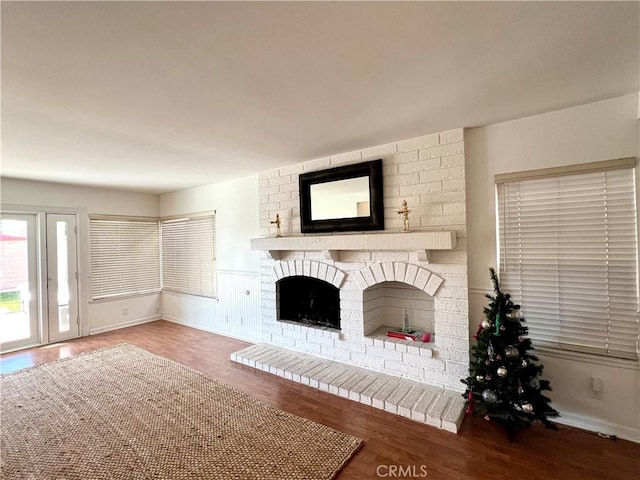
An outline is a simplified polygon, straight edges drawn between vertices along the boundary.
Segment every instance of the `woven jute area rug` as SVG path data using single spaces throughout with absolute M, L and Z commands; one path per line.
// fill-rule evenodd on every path
M 128 344 L 123 344 L 56 362 L 2 375 L 0 416 L 1 448 L 0 479 L 63 479 L 68 480 L 131 479 L 230 479 L 309 480 L 333 478 L 362 444 L 361 440 L 269 406 L 244 393 L 185 366 Z

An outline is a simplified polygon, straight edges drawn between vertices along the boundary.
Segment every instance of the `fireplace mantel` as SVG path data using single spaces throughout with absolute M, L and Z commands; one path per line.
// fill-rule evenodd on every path
M 269 257 L 276 260 L 280 259 L 281 252 L 290 251 L 322 251 L 326 259 L 339 261 L 340 251 L 415 251 L 419 260 L 429 262 L 429 250 L 451 250 L 456 248 L 457 242 L 456 232 L 450 231 L 434 232 L 418 231 L 412 232 L 390 233 L 346 234 L 293 236 L 285 237 L 267 237 L 251 239 L 251 249 L 265 251 Z

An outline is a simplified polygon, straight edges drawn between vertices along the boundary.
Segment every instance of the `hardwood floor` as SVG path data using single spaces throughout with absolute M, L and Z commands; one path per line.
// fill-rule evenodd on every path
M 613 441 L 582 430 L 562 426 L 555 432 L 536 426 L 519 434 L 513 444 L 509 443 L 502 429 L 498 426 L 475 417 L 466 417 L 459 435 L 455 435 L 332 395 L 232 362 L 229 358 L 231 353 L 246 347 L 248 343 L 162 321 L 158 321 L 67 342 L 5 354 L 0 357 L 0 371 L 7 372 L 123 342 L 131 343 L 147 350 L 190 366 L 237 387 L 278 408 L 362 438 L 366 443 L 337 477 L 341 480 L 380 478 L 427 478 L 441 480 L 488 479 L 525 479 L 628 480 L 640 478 L 640 444 L 619 440 Z

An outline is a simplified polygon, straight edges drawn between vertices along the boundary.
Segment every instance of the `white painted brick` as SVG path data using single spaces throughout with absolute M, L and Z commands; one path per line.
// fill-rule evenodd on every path
M 407 353 L 414 355 L 420 355 L 420 350 L 421 350 L 420 346 L 417 345 L 418 342 L 412 342 L 412 343 L 406 345 L 407 351 Z
M 331 166 L 337 166 L 350 163 L 355 163 L 362 159 L 362 153 L 359 149 L 358 151 L 347 152 L 331 156 Z
M 302 340 L 307 341 L 307 336 L 306 332 L 302 331 L 290 330 L 285 333 L 282 334 L 286 336 L 295 340 Z
M 427 357 L 416 354 L 407 353 L 403 355 L 403 363 L 412 366 L 423 367 L 430 371 L 445 371 L 445 363 L 441 360 Z
M 318 269 L 318 278 L 323 279 L 325 279 L 327 275 L 327 271 L 328 265 L 324 263 L 320 263 Z
M 310 276 L 311 270 L 310 265 L 310 261 L 306 260 L 305 259 L 302 263 L 303 267 L 303 275 L 306 276 Z
M 374 277 L 376 283 L 381 283 L 385 281 L 385 277 L 383 272 L 380 263 L 374 263 L 371 267 L 371 271 Z
M 384 401 L 384 410 L 391 413 L 398 414 L 398 406 L 401 401 L 408 393 L 411 388 L 411 384 L 408 382 L 401 382 L 387 397 Z
M 329 356 L 337 361 L 345 363 L 350 363 L 350 358 L 351 352 L 346 349 L 338 349 L 331 347 L 325 347 L 321 346 L 321 354 L 324 356 Z
M 382 168 L 382 172 L 383 176 L 390 176 L 395 174 L 398 173 L 398 165 L 394 162 L 393 157 L 391 157 L 383 162 Z
M 307 337 L 307 341 L 320 345 L 324 346 L 329 347 L 329 346 L 334 347 L 336 346 L 336 342 L 335 339 L 318 335 L 314 335 L 308 334 Z
M 398 361 L 402 361 L 403 353 L 395 350 L 385 349 L 384 348 L 377 354 L 386 360 Z M 368 348 L 367 353 L 371 352 Z
M 420 174 L 420 178 L 421 182 L 448 181 L 454 180 L 458 181 L 462 180 L 462 187 L 464 190 L 464 178 L 465 174 L 464 167 L 452 167 L 450 168 L 441 168 L 436 170 L 426 171 L 422 171 Z M 445 190 L 443 183 L 443 190 Z
M 435 157 L 424 160 L 420 160 L 413 162 L 409 162 L 398 165 L 399 178 L 408 177 L 413 177 L 409 174 L 418 174 L 418 180 L 415 182 L 407 182 L 404 184 L 429 181 L 430 176 L 433 171 L 440 169 L 442 164 L 440 157 Z
M 442 191 L 465 191 L 466 186 L 466 182 L 464 178 L 457 179 L 442 179 Z
M 421 149 L 419 155 L 419 159 L 425 159 L 437 157 L 443 157 L 449 155 L 456 155 L 464 153 L 464 143 L 451 143 L 453 144 L 442 145 L 430 148 Z
M 427 348 L 425 347 L 421 348 L 419 353 L 420 355 L 425 357 L 430 358 L 433 356 L 433 351 L 432 349 L 433 345 L 430 341 L 430 344 L 429 344 L 431 348 Z
M 322 158 L 309 161 L 302 164 L 304 172 L 308 172 L 322 170 L 327 168 L 331 166 L 330 157 L 325 157 L 327 158 Z
M 436 400 L 431 406 L 427 414 L 427 424 L 439 428 L 441 427 L 441 419 L 449 404 L 451 400 L 448 396 L 440 395 Z
M 464 154 L 460 154 L 456 155 L 445 156 L 441 158 L 441 166 L 444 168 L 459 166 L 465 166 L 465 158 Z
M 396 186 L 413 185 L 418 183 L 421 181 L 419 171 L 420 170 L 410 167 L 419 162 L 410 162 L 412 163 L 404 164 L 399 166 L 399 170 L 403 173 L 407 173 L 408 174 L 399 175 L 397 174 L 385 176 L 383 178 L 383 185 L 386 187 Z
M 407 393 L 400 401 L 397 406 L 397 414 L 407 418 L 411 418 L 411 413 L 413 408 L 419 400 L 424 394 L 425 388 L 421 385 L 412 384 L 412 385 Z
M 434 300 L 434 309 L 438 311 L 444 311 L 468 314 L 468 305 L 467 301 L 463 300 L 447 299 L 442 299 L 437 296 Z
M 459 428 L 462 423 L 465 412 L 465 404 L 464 399 L 460 396 L 454 397 L 450 403 L 448 408 L 444 414 L 442 420 L 442 427 L 443 429 L 452 433 L 458 433 Z
M 259 180 L 262 180 L 274 178 L 279 176 L 280 175 L 279 170 L 278 168 L 270 170 L 264 171 L 259 172 L 258 177 L 259 175 Z
M 365 375 L 364 377 L 360 378 L 356 384 L 352 387 L 349 393 L 349 399 L 351 400 L 360 402 L 360 394 L 376 380 L 376 377 L 372 375 Z
M 348 345 L 348 350 L 352 352 L 361 353 L 366 353 L 366 348 L 364 344 L 364 343 L 353 341 L 355 342 L 349 342 Z
M 372 398 L 372 402 L 371 406 L 375 408 L 384 409 L 385 405 L 385 401 L 394 391 L 398 387 L 399 381 L 394 379 L 388 381 L 382 388 L 378 390 Z
M 391 156 L 388 161 L 393 164 L 399 165 L 405 163 L 414 162 L 419 160 L 419 153 L 417 149 L 412 149 L 414 150 L 404 152 L 400 152 L 396 154 Z M 382 172 L 385 174 L 388 174 L 392 172 Z
M 418 269 L 417 265 L 409 264 L 407 266 L 405 280 L 404 278 L 404 282 L 410 285 L 412 285 L 417 275 Z
M 370 406 L 372 406 L 373 399 L 377 393 L 387 385 L 388 381 L 385 377 L 381 378 L 378 378 L 363 390 L 360 394 L 360 402 Z
M 423 204 L 431 204 L 435 203 L 440 204 L 462 202 L 464 202 L 466 198 L 464 191 L 453 191 L 449 192 L 439 192 L 420 194 L 420 202 Z
M 283 277 L 287 277 L 292 275 L 290 269 L 290 267 L 289 262 L 281 262 L 280 264 L 283 270 Z M 263 291 L 264 293 L 264 288 Z
M 325 281 L 332 284 L 336 274 L 336 270 L 335 267 L 331 266 L 328 266 L 327 268 L 327 272 L 325 277 Z
M 371 267 L 368 267 L 360 271 L 360 273 L 368 286 L 372 286 L 376 284 L 376 281 L 372 271 L 371 272 Z
M 278 344 L 284 347 L 289 347 L 291 348 L 295 346 L 295 339 L 286 337 L 284 336 L 280 336 L 278 340 Z
M 422 148 L 431 147 L 439 145 L 440 141 L 438 133 L 423 136 L 409 139 L 398 142 L 397 143 L 398 152 L 404 152 L 421 149 Z
M 419 196 L 433 194 L 433 192 L 439 192 L 443 189 L 440 181 L 431 181 L 429 182 L 425 182 L 413 185 L 407 185 L 399 187 L 399 197 Z M 410 207 L 409 201 L 407 201 Z M 441 201 L 437 203 L 443 203 Z
M 438 353 L 440 359 L 446 360 L 450 360 L 457 363 L 468 364 L 469 362 L 469 350 L 458 350 L 446 349 L 442 349 Z
M 434 296 L 440 286 L 444 280 L 439 275 L 432 274 L 429 279 L 425 288 L 425 290 L 429 295 Z M 434 304 L 434 307 L 437 311 L 440 308 Z
M 368 354 L 363 354 L 351 352 L 351 361 L 358 365 L 362 366 L 366 368 L 371 368 L 375 370 L 382 370 L 384 367 L 384 358 L 372 356 Z
M 401 262 L 394 262 L 395 278 L 396 281 L 404 281 L 406 274 L 407 263 Z
M 296 340 L 295 344 L 295 348 L 303 352 L 319 354 L 321 351 L 320 345 L 313 343 L 311 343 L 306 339 L 302 340 Z
M 425 269 L 420 268 L 413 284 L 415 287 L 421 290 L 424 290 L 431 275 L 431 274 L 432 273 Z
M 387 143 L 389 144 L 380 145 L 368 148 L 361 151 L 363 160 L 375 159 L 395 154 L 397 152 L 397 148 L 396 143 Z
M 401 361 L 391 360 L 385 360 L 384 367 L 387 370 L 405 376 L 413 378 L 419 378 L 423 376 L 424 372 L 423 368 L 419 366 L 410 365 L 405 363 Z
M 395 279 L 395 275 L 393 263 L 389 262 L 386 262 L 382 263 L 382 268 L 385 280 L 388 281 L 394 281 Z
M 444 204 L 442 207 L 443 214 L 447 215 L 454 214 L 464 214 L 466 211 L 466 204 L 464 203 L 454 203 L 450 204 Z
M 409 345 L 410 345 L 414 342 L 410 340 L 399 340 L 399 341 L 395 343 L 395 347 L 396 351 L 401 352 L 407 352 L 408 350 Z
M 264 187 L 259 190 L 259 192 L 261 203 L 267 203 L 268 199 L 270 195 L 280 193 L 280 189 L 279 185 L 274 185 L 270 186 Z
M 446 144 L 460 142 L 464 141 L 463 131 L 462 127 L 457 129 L 447 130 L 449 131 L 440 132 L 440 144 Z
M 469 332 L 467 325 L 457 325 L 440 323 L 436 323 L 435 328 L 435 333 L 438 335 L 444 335 L 464 338 L 468 337 Z
M 319 263 L 314 261 L 313 260 L 310 264 L 310 276 L 314 278 L 318 278 L 318 271 Z
M 338 288 L 340 288 L 340 287 L 343 282 L 345 278 L 345 273 L 341 271 L 336 269 L 335 277 L 334 278 L 332 282 L 332 284 Z
M 278 262 L 273 268 L 273 272 L 276 278 L 279 279 L 283 278 L 284 274 L 282 267 L 282 265 Z
M 291 193 L 291 200 L 285 201 L 281 201 L 279 204 L 279 209 L 286 213 L 288 209 L 291 210 L 290 215 L 288 215 L 288 218 L 291 218 L 290 224 L 291 223 L 298 219 L 299 220 L 300 213 L 299 212 L 299 200 L 298 191 L 296 190 Z
M 291 175 L 285 175 L 281 176 L 278 176 L 270 178 L 269 179 L 269 186 L 279 185 L 283 184 L 290 183 L 293 181 Z
M 469 373 L 469 368 L 468 364 L 463 364 L 452 362 L 447 361 L 445 369 L 449 373 L 461 378 L 467 376 Z
M 331 380 L 329 387 L 328 392 L 334 395 L 339 395 L 339 390 L 341 385 L 350 379 L 356 374 L 354 370 L 347 369 L 339 375 Z
M 299 164 L 288 165 L 290 166 L 281 167 L 279 170 L 279 175 L 283 176 L 284 175 L 298 174 L 302 172 L 303 168 L 302 164 L 297 163 Z
M 444 349 L 463 350 L 468 350 L 469 346 L 469 341 L 470 340 L 458 337 L 453 337 L 442 335 L 436 336 L 436 345 L 440 348 Z

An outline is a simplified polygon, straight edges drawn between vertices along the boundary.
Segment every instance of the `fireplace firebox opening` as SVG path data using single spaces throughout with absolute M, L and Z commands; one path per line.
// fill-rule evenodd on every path
M 340 329 L 340 300 L 339 289 L 333 285 L 322 280 L 304 276 L 291 276 L 279 280 L 276 284 L 276 298 L 278 319 L 296 322 L 307 325 L 313 325 Z

